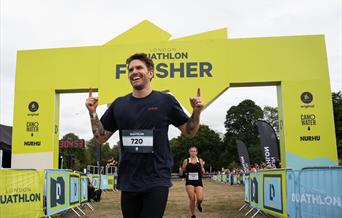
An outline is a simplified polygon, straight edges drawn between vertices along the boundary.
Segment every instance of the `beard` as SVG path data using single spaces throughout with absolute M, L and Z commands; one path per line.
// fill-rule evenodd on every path
M 134 84 L 131 80 L 131 84 L 133 88 L 134 89 L 139 91 L 144 89 L 146 86 L 148 82 L 146 78 L 142 78 L 142 82 L 139 84 L 134 85 Z
M 139 84 L 141 85 L 137 85 L 133 86 L 134 89 L 139 91 L 143 89 L 144 89 L 145 85 L 143 84 Z

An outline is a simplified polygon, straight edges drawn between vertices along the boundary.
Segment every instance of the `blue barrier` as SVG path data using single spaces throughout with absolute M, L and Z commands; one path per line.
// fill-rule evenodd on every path
M 46 170 L 46 200 L 47 198 L 46 205 L 46 215 L 49 216 L 56 214 L 68 209 L 69 201 L 68 195 L 69 191 L 69 180 L 68 171 L 62 170 Z
M 258 173 L 253 172 L 251 173 L 250 174 L 250 190 L 249 188 L 250 196 L 250 205 L 255 208 L 260 209 L 261 205 L 261 193 L 262 195 L 261 189 L 262 185 L 261 187 L 260 174 Z
M 81 174 L 80 181 L 81 188 L 81 192 L 80 197 L 81 203 L 87 202 L 88 200 L 88 178 L 85 174 Z
M 258 173 L 261 175 L 261 183 L 263 188 L 260 191 L 262 198 L 262 205 L 261 210 L 278 217 L 286 217 L 287 213 L 286 206 L 286 173 L 285 169 L 274 169 L 270 170 L 264 170 Z
M 100 176 L 101 182 L 100 189 L 103 190 L 107 190 L 108 188 L 108 180 L 107 175 L 102 175 Z
M 99 189 L 100 187 L 100 175 L 96 174 L 87 174 L 88 177 L 95 189 Z
M 244 198 L 245 202 L 249 204 L 250 202 L 250 177 L 249 173 L 244 176 L 245 191 Z
M 69 172 L 69 208 L 75 207 L 79 205 L 80 205 L 80 174 L 76 173 Z
M 317 168 L 298 170 L 288 170 L 286 178 L 287 182 L 287 203 L 288 213 L 290 217 L 327 217 L 331 218 L 335 217 L 338 218 L 342 217 L 342 167 L 335 167 L 333 168 Z
M 233 174 L 232 177 L 232 185 L 237 185 L 238 181 L 237 175 L 235 174 Z
M 342 218 L 342 167 L 316 167 L 314 168 L 305 168 L 301 170 L 277 169 L 264 170 L 243 175 L 240 178 L 245 187 L 244 201 L 252 207 L 277 217 L 297 217 L 302 218 L 307 217 Z M 234 174 L 230 174 L 225 178 L 227 183 L 236 184 L 238 176 Z M 216 176 L 214 175 L 212 180 L 220 181 Z

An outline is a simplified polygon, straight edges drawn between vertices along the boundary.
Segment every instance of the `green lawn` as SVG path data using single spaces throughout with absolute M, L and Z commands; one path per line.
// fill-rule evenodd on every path
M 229 186 L 225 184 L 217 183 L 210 180 L 204 180 L 204 191 L 203 213 L 196 212 L 196 216 L 200 218 L 203 217 L 213 218 L 230 217 L 244 217 L 242 213 L 238 214 L 238 209 L 242 206 L 243 202 L 244 190 L 242 186 Z M 190 213 L 188 207 L 188 200 L 185 188 L 184 181 L 178 180 L 173 180 L 173 186 L 170 190 L 168 202 L 164 217 L 169 218 L 183 218 L 190 217 Z M 101 202 L 92 203 L 96 210 L 92 212 L 88 209 L 86 210 L 87 216 L 92 218 L 113 217 L 122 217 L 120 207 L 120 192 L 104 192 L 102 196 Z M 244 209 L 244 213 L 248 212 Z

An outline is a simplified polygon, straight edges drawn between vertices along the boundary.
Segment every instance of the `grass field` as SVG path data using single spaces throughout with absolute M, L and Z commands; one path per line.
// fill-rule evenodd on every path
M 204 191 L 203 213 L 196 211 L 196 216 L 200 218 L 205 217 L 211 218 L 232 217 L 244 217 L 242 213 L 238 214 L 238 209 L 243 205 L 244 191 L 243 187 L 238 185 L 234 186 L 227 186 L 229 185 L 214 182 L 208 179 L 209 180 L 204 180 Z M 173 180 L 173 186 L 170 190 L 167 207 L 164 216 L 166 218 L 186 218 L 191 216 L 188 207 L 188 199 L 185 190 L 184 181 L 178 180 Z M 91 218 L 122 217 L 120 206 L 120 192 L 103 192 L 101 202 L 92 203 L 95 209 L 94 213 L 86 209 L 87 217 Z M 68 216 L 62 216 L 65 217 L 70 217 L 70 212 Z M 246 210 L 244 210 L 245 214 Z

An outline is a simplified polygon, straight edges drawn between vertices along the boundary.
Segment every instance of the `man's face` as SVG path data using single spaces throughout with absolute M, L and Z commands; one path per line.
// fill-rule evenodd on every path
M 131 84 L 133 88 L 137 90 L 141 90 L 151 83 L 150 82 L 150 81 L 153 76 L 153 71 L 149 70 L 148 69 L 146 65 L 143 61 L 137 59 L 132 61 L 131 61 L 128 67 L 128 76 Z

